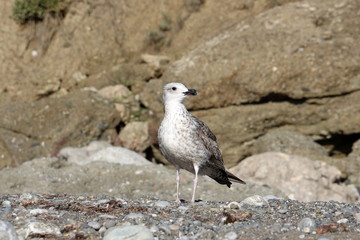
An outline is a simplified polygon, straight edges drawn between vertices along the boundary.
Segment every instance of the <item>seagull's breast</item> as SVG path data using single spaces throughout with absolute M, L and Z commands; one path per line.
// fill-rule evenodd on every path
M 208 160 L 211 156 L 210 152 L 205 148 L 204 144 L 200 138 L 197 130 L 197 126 L 195 122 L 193 122 L 191 118 L 187 112 L 182 113 L 170 115 L 166 115 L 163 120 L 159 129 L 158 137 L 160 149 L 165 157 L 171 162 L 181 167 L 187 169 L 183 165 L 196 163 L 201 165 L 201 163 Z

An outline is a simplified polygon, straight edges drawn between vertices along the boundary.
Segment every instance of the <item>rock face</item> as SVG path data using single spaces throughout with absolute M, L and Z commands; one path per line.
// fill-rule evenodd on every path
M 34 102 L 29 102 L 6 104 L 0 106 L 0 131 L 1 153 L 0 168 L 7 166 L 14 166 L 40 156 L 45 156 L 56 155 L 59 150 L 66 146 L 80 146 L 89 143 L 91 140 L 101 138 L 104 134 L 106 130 L 114 128 L 120 121 L 119 115 L 111 102 L 95 93 L 84 91 L 69 94 L 63 97 L 55 98 L 49 98 Z
M 326 157 L 328 156 L 328 151 L 323 147 L 319 144 L 316 143 L 310 138 L 298 133 L 298 132 L 282 129 L 275 129 L 277 130 L 270 131 L 256 140 L 253 145 L 253 149 L 252 154 L 255 154 L 267 152 L 280 152 L 289 154 L 294 155 L 298 155 L 308 157 L 313 157 L 315 158 L 319 156 Z
M 227 164 L 232 165 L 250 154 L 246 144 L 261 136 L 271 129 L 283 128 L 293 130 L 316 139 L 331 138 L 333 134 L 352 134 L 360 132 L 360 122 L 356 119 L 360 118 L 360 77 L 358 69 L 360 69 L 360 42 L 355 40 L 360 37 L 359 27 L 353 31 L 355 24 L 360 25 L 360 19 L 356 17 L 360 7 L 360 3 L 354 0 L 342 1 L 340 5 L 336 0 L 325 1 L 313 0 L 286 4 L 269 10 L 250 19 L 234 24 L 206 41 L 199 43 L 194 49 L 171 65 L 160 79 L 150 80 L 141 96 L 143 103 L 156 113 L 162 115 L 161 94 L 162 87 L 166 82 L 178 81 L 199 91 L 199 95 L 188 101 L 187 106 L 194 110 L 194 114 L 206 122 L 218 137 Z
M 323 162 L 311 160 L 307 158 L 298 156 L 272 152 L 268 152 L 250 157 L 245 159 L 237 166 L 231 169 L 234 174 L 240 176 L 250 182 L 264 183 L 270 186 L 278 188 L 291 199 L 295 199 L 301 201 L 314 201 L 318 200 L 323 201 L 331 199 L 336 201 L 345 202 L 353 202 L 358 201 L 360 196 L 355 187 L 347 186 L 336 183 L 337 179 L 340 177 L 341 173 L 337 168 L 328 165 Z
M 89 86 L 103 87 L 110 83 L 114 84 L 134 82 L 134 75 L 127 76 L 123 71 L 111 71 L 113 64 L 124 65 L 130 60 L 135 59 L 146 51 L 153 52 L 163 49 L 175 56 L 183 53 L 184 49 L 189 48 L 206 36 L 212 35 L 214 31 L 224 28 L 236 21 L 292 0 L 265 0 L 254 3 L 235 3 L 230 0 L 224 2 L 210 1 L 203 5 L 204 1 L 185 1 L 181 0 L 167 1 L 157 0 L 153 2 L 116 0 L 92 0 L 83 2 L 73 1 L 61 17 L 46 17 L 42 23 L 30 23 L 24 26 L 19 26 L 12 18 L 12 8 L 14 1 L 1 0 L 0 15 L 4 17 L 0 28 L 5 34 L 0 35 L 0 40 L 3 44 L 0 50 L 0 74 L 5 77 L 0 79 L 0 102 L 32 100 L 54 93 L 63 89 L 67 90 L 80 87 Z M 152 76 L 138 66 L 143 64 L 133 64 L 129 67 L 138 71 L 135 75 L 145 77 L 139 81 L 147 80 Z M 139 74 L 140 68 L 146 75 Z M 198 13 L 204 9 L 202 14 Z

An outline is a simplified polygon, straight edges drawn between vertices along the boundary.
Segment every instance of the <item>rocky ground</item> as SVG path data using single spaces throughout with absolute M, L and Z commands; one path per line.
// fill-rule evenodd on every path
M 253 196 L 239 202 L 199 201 L 195 203 L 167 201 L 151 197 L 147 198 L 133 199 L 116 198 L 107 196 L 89 196 L 91 197 L 58 194 L 23 194 L 19 195 L 3 195 L 0 199 L 1 206 L 0 211 L 0 233 L 1 239 L 104 239 L 108 240 L 123 239 L 179 239 L 183 240 L 194 239 L 224 239 L 228 240 L 241 239 L 306 239 L 329 240 L 342 239 L 355 240 L 359 238 L 360 232 L 360 205 L 335 202 L 303 202 L 281 199 L 271 196 L 263 198 L 259 196 Z
M 360 2 L 356 0 L 266 0 L 248 1 L 178 0 L 170 1 L 114 0 L 62 1 L 62 7 L 46 10 L 43 17 L 18 23 L 13 15 L 15 0 L 0 0 L 0 30 L 0 182 L 1 210 L 0 239 L 15 228 L 19 238 L 98 239 L 112 227 L 144 225 L 139 231 L 150 238 L 211 239 L 356 239 L 359 230 L 360 148 L 360 69 L 359 22 Z M 157 144 L 157 130 L 163 114 L 161 91 L 164 83 L 178 81 L 198 90 L 199 95 L 185 102 L 191 113 L 207 123 L 216 136 L 224 157 L 226 167 L 247 181 L 247 185 L 234 185 L 230 190 L 205 177 L 200 180 L 198 199 L 204 200 L 193 204 L 185 202 L 180 205 L 173 203 L 175 188 L 174 172 L 159 152 Z M 253 206 L 236 209 L 228 207 L 230 201 L 240 202 L 254 195 L 271 195 L 299 201 L 272 199 L 258 207 Z M 193 175 L 182 172 L 182 198 L 189 199 Z

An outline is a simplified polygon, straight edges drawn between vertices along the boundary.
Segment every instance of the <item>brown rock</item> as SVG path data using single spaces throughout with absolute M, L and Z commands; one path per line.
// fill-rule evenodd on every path
M 112 103 L 106 99 L 93 92 L 80 91 L 69 94 L 63 97 L 44 99 L 34 102 L 29 102 L 6 104 L 0 106 L 0 115 L 5 117 L 0 118 L 0 141 L 3 147 L 0 156 L 5 156 L 2 160 L 0 166 L 9 165 L 16 165 L 40 156 L 45 156 L 56 155 L 59 150 L 66 146 L 80 146 L 88 143 L 92 140 L 100 138 L 105 131 L 109 128 L 114 128 L 120 120 Z
M 148 122 L 138 122 L 134 121 L 129 123 L 123 128 L 119 134 L 118 138 L 120 142 L 120 144 L 124 147 L 140 153 L 141 153 L 150 146 L 151 142 L 150 140 Z
M 128 122 L 133 118 L 132 113 L 140 111 L 140 105 L 138 101 L 136 100 L 134 95 L 126 86 L 122 85 L 115 85 L 113 86 L 108 86 L 103 88 L 99 90 L 99 94 L 104 97 L 109 99 L 113 102 L 115 103 L 116 110 L 118 111 L 121 118 L 124 122 Z

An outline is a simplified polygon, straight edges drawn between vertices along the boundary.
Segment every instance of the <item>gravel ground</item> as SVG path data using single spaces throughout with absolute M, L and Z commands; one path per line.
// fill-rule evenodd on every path
M 183 202 L 179 204 L 171 201 L 166 201 L 155 198 L 143 198 L 135 200 L 123 199 L 107 196 L 86 196 L 29 194 L 0 195 L 0 239 L 20 239 L 154 239 L 262 239 L 315 239 L 319 240 L 352 239 L 360 239 L 360 203 L 350 204 L 332 201 L 328 202 L 303 202 L 281 199 L 271 196 L 263 197 L 253 196 L 239 202 L 199 201 L 195 203 Z M 120 237 L 127 234 L 128 238 Z

